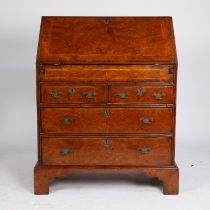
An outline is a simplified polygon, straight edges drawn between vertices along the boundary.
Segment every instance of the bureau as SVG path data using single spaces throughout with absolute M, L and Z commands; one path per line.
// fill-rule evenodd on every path
M 172 17 L 42 17 L 36 63 L 37 94 L 38 142 L 38 161 L 34 169 L 34 194 L 49 194 L 49 182 L 58 177 L 63 177 L 73 172 L 138 172 L 150 177 L 156 177 L 163 183 L 163 194 L 178 194 L 179 171 L 175 161 L 175 136 L 177 65 L 177 59 L 172 21 Z

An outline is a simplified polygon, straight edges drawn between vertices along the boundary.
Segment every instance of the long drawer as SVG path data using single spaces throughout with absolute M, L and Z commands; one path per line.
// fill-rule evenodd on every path
M 41 111 L 41 128 L 42 132 L 49 133 L 151 133 L 167 133 L 172 131 L 172 125 L 173 123 L 172 118 L 173 108 L 106 108 L 42 108 Z
M 50 137 L 46 137 L 42 138 L 41 144 L 42 150 L 42 158 L 43 164 L 50 165 L 167 165 L 171 164 L 172 156 L 172 144 L 171 137 L 127 137 L 89 137 L 72 137 L 66 138 Z

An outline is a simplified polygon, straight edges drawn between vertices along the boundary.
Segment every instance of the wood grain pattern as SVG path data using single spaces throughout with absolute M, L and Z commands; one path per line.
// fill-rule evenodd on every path
M 103 113 L 103 109 L 99 109 L 79 108 L 43 108 L 42 110 L 41 108 L 42 128 L 42 132 L 51 133 L 104 133 L 106 129 L 106 123 L 105 118 Z M 69 123 L 70 124 L 65 124 L 60 121 L 64 118 L 73 119 L 73 122 Z
M 109 103 L 126 104 L 168 104 L 173 103 L 173 88 L 172 86 L 168 86 L 140 85 L 132 85 L 128 86 L 125 85 L 121 86 L 111 86 L 109 89 Z
M 145 85 L 113 85 L 106 85 L 106 82 L 102 85 L 84 85 L 86 84 L 80 85 L 65 85 L 62 83 L 50 84 L 52 83 L 45 83 L 41 85 L 41 103 L 47 103 L 47 104 L 51 103 L 58 104 L 62 103 L 69 104 L 93 104 L 91 103 L 106 104 L 173 104 L 173 86 Z M 88 92 L 92 93 L 92 97 L 87 97 Z M 70 94 L 72 89 L 76 93 Z M 107 99 L 107 95 L 109 96 Z
M 61 85 L 63 84 L 58 85 L 54 85 L 44 84 L 41 88 L 41 102 L 44 103 L 84 103 L 88 104 L 97 103 L 105 103 L 106 101 L 106 96 L 105 87 L 103 86 L 89 86 L 83 85 L 85 86 L 71 85 Z
M 171 132 L 172 126 L 171 118 L 172 118 L 172 108 L 108 108 L 110 109 L 100 108 L 41 108 L 42 128 L 42 132 L 51 133 L 149 133 L 154 132 L 159 133 L 163 132 L 167 133 Z M 63 118 L 73 119 L 73 121 L 67 124 L 61 123 Z M 147 118 L 152 119 L 152 123 L 145 123 L 140 119 Z M 110 112 L 110 116 L 105 116 L 104 113 L 107 109 Z
M 42 150 L 43 156 L 42 158 L 43 164 L 50 165 L 148 165 L 170 165 L 172 157 L 171 154 L 171 137 L 138 137 L 114 137 L 108 136 L 92 137 L 83 137 L 55 138 L 51 137 L 42 139 Z M 69 150 L 69 154 L 61 154 L 63 148 Z M 142 147 L 150 150 L 142 153 L 141 151 Z M 107 140 L 108 144 L 104 144 L 104 140 Z
M 117 65 L 113 66 L 109 65 L 62 65 L 60 66 L 46 65 L 45 69 L 43 73 L 39 75 L 41 81 L 59 81 L 76 82 L 74 81 L 83 82 L 103 82 L 107 81 L 120 82 L 124 81 L 129 82 L 164 82 L 173 83 L 173 74 L 170 74 L 169 70 L 169 66 L 165 65 L 163 66 L 141 65 L 125 65 L 127 66 Z
M 44 195 L 49 193 L 49 183 L 54 179 L 57 177 L 64 177 L 74 172 L 132 172 L 130 173 L 135 172 L 144 173 L 145 176 L 150 177 L 156 177 L 163 182 L 163 193 L 167 195 L 173 195 L 178 194 L 179 190 L 179 170 L 177 166 L 175 165 L 170 166 L 166 167 L 151 167 L 129 166 L 91 166 L 85 165 L 87 166 L 47 166 L 39 165 L 37 164 L 34 169 L 34 184 L 35 194 Z
M 111 20 L 109 24 L 104 24 L 104 17 L 43 17 L 41 26 L 40 47 L 38 53 L 38 60 L 41 62 L 59 62 L 71 64 L 73 63 L 82 64 L 87 63 L 91 64 L 95 63 L 98 64 L 109 63 L 114 64 L 118 63 L 122 64 L 137 63 L 152 63 L 156 62 L 161 63 L 175 63 L 177 59 L 176 57 L 173 30 L 171 26 L 172 21 L 171 17 L 110 17 Z
M 172 109 L 168 108 L 110 108 L 111 112 L 111 116 L 107 119 L 107 129 L 109 133 L 167 133 L 172 131 L 172 124 L 171 120 L 172 116 Z M 149 123 L 144 123 L 141 119 L 148 119 L 153 121 Z
M 34 194 L 49 194 L 49 182 L 58 177 L 63 177 L 73 172 L 138 172 L 150 177 L 157 177 L 163 182 L 163 194 L 177 194 L 179 186 L 179 170 L 175 163 L 176 90 L 177 86 L 177 60 L 172 21 L 172 17 L 42 17 L 36 63 L 37 105 L 38 161 L 34 169 Z M 85 92 L 94 92 L 91 98 L 91 93 L 86 97 Z M 141 90 L 137 94 L 137 88 Z

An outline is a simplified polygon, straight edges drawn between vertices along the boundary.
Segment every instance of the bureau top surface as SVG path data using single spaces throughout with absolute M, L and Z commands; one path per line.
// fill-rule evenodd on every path
M 42 17 L 39 41 L 37 56 L 37 62 L 49 64 L 53 63 L 70 64 L 172 64 L 177 63 L 176 51 L 175 44 L 172 21 L 172 17 Z

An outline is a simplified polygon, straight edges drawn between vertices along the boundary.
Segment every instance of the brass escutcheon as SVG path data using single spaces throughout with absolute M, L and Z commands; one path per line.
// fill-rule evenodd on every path
M 111 114 L 111 110 L 103 110 L 104 115 L 105 117 L 109 117 Z
M 109 147 L 109 146 L 111 142 L 111 140 L 107 139 L 103 139 L 102 141 L 103 145 L 105 148 Z
M 106 25 L 107 24 L 111 23 L 111 18 L 109 17 L 103 17 L 103 21 Z
M 70 96 L 74 96 L 77 91 L 78 93 L 78 89 L 74 88 L 70 88 L 69 87 L 68 92 Z
M 146 91 L 146 89 L 144 88 L 137 88 L 136 91 L 138 96 L 143 96 Z

